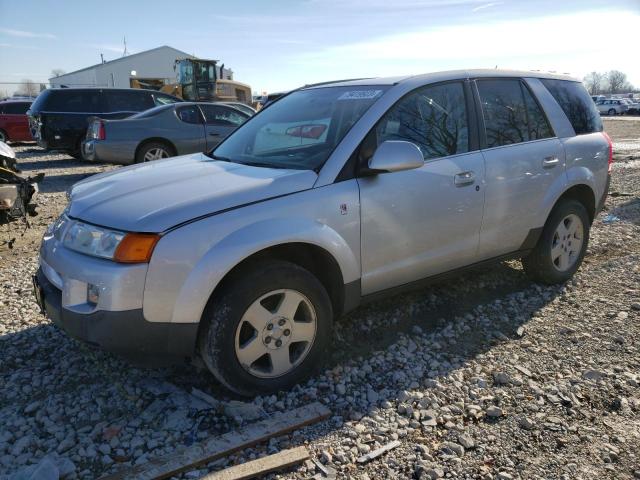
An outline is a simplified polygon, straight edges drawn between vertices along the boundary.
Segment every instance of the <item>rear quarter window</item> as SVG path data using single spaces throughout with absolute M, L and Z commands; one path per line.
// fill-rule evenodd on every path
M 574 129 L 576 135 L 579 135 L 603 131 L 603 125 L 599 113 L 587 91 L 579 82 L 565 80 L 545 79 L 541 79 L 541 81 L 561 107 Z
M 140 112 L 154 107 L 155 105 L 151 93 L 143 91 L 129 90 L 130 91 L 115 90 L 113 91 L 105 91 L 106 95 L 108 107 L 108 111 L 112 113 L 119 112 Z

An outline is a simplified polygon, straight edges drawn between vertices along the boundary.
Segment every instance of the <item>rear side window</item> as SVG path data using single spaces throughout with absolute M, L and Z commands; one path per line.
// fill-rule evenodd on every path
M 65 89 L 61 89 L 51 93 L 48 98 L 46 104 L 46 111 L 57 112 L 90 113 L 103 113 L 103 107 L 99 90 L 92 91 Z
M 31 103 L 21 102 L 12 102 L 3 105 L 2 109 L 4 114 L 16 114 L 16 115 L 20 114 L 24 115 L 29 108 Z
M 180 107 L 176 109 L 176 113 L 179 119 L 185 123 L 194 124 L 198 124 L 202 123 L 200 111 L 198 110 L 197 106 L 193 105 L 187 105 L 189 106 Z
M 525 86 L 519 79 L 493 79 L 491 80 L 478 80 L 477 84 L 482 108 L 487 144 L 488 148 L 496 147 L 540 139 L 552 137 L 553 133 L 542 110 Z
M 603 126 L 599 113 L 584 87 L 580 83 L 566 80 L 545 79 L 541 79 L 541 81 L 558 103 L 566 115 L 574 129 L 577 135 L 603 131 Z
M 241 125 L 247 119 L 246 115 L 231 108 L 218 105 L 201 104 L 199 105 L 204 114 L 207 125 L 234 126 Z
M 130 91 L 107 91 L 106 94 L 109 112 L 138 112 L 153 108 L 155 104 L 150 93 L 132 90 Z
M 419 88 L 401 99 L 385 114 L 376 127 L 376 131 L 379 144 L 387 140 L 405 140 L 416 144 L 422 152 L 425 159 L 430 159 L 468 152 L 469 148 L 468 124 L 464 92 L 462 83 L 456 82 Z

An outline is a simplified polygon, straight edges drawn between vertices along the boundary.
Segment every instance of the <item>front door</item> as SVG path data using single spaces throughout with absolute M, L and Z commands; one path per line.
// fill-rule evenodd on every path
M 486 259 L 513 252 L 521 249 L 530 231 L 543 226 L 544 220 L 540 220 L 540 209 L 545 203 L 545 198 L 554 183 L 564 181 L 565 171 L 565 152 L 560 140 L 556 137 L 543 111 L 525 84 L 520 79 L 477 79 L 477 85 L 486 135 L 486 147 L 483 151 L 486 166 L 485 209 L 480 238 L 480 258 Z
M 469 124 L 462 82 L 453 82 L 419 88 L 396 103 L 379 122 L 374 133 L 378 145 L 387 140 L 404 140 L 412 142 L 419 147 L 426 159 L 423 167 L 413 170 L 362 177 L 358 179 L 361 200 L 362 290 L 363 295 L 407 283 L 473 263 L 477 255 L 484 200 L 483 182 L 484 166 L 482 154 L 478 151 L 469 151 Z
M 203 103 L 199 105 L 204 115 L 205 123 L 207 150 L 209 150 L 213 148 L 248 118 L 248 115 L 234 108 L 224 105 Z

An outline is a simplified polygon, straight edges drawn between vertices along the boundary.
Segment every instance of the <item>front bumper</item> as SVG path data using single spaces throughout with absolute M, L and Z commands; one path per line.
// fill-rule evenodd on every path
M 62 307 L 62 291 L 53 284 L 39 268 L 34 279 L 36 295 L 42 309 L 53 322 L 72 337 L 100 347 L 106 350 L 146 364 L 153 362 L 154 367 L 159 364 L 177 363 L 194 356 L 198 324 L 182 324 L 149 322 L 145 320 L 141 309 L 121 311 L 105 311 L 99 310 L 86 314 L 72 311 Z

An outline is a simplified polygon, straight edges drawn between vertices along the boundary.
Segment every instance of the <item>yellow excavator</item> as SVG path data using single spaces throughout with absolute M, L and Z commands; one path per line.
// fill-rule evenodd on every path
M 217 61 L 204 59 L 184 58 L 175 60 L 174 69 L 176 73 L 176 83 L 166 84 L 163 79 L 137 79 L 131 78 L 130 83 L 131 88 L 149 88 L 173 95 L 188 101 L 216 101 L 239 102 L 251 105 L 252 99 L 251 87 L 246 84 L 229 79 L 219 78 L 218 74 Z M 222 76 L 223 68 L 222 66 L 219 70 Z

